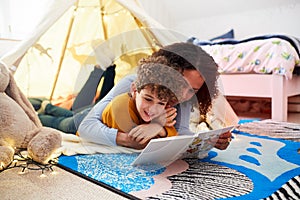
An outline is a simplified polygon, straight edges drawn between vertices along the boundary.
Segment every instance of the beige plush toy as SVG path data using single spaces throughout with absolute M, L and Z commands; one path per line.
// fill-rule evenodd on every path
M 13 160 L 16 149 L 25 149 L 28 151 L 28 155 L 35 161 L 40 163 L 45 164 L 51 159 L 55 150 L 61 146 L 61 133 L 57 130 L 51 128 L 43 127 L 32 105 L 18 87 L 13 76 L 9 71 L 7 67 L 0 62 L 0 170 L 5 169 Z

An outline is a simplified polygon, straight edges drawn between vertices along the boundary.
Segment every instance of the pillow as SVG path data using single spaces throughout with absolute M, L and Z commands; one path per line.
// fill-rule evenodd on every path
M 212 45 L 220 43 L 226 41 L 230 41 L 234 39 L 234 30 L 232 29 L 226 33 L 214 38 L 207 40 L 199 40 L 198 38 L 194 37 L 192 37 L 188 38 L 187 42 L 190 43 L 200 46 L 208 45 Z
M 226 33 L 219 36 L 215 37 L 209 40 L 212 41 L 220 40 L 227 39 L 234 39 L 234 30 L 232 29 Z
M 200 46 L 205 45 L 210 45 L 214 43 L 209 40 L 199 40 L 198 38 L 194 37 L 190 37 L 187 41 L 187 43 L 192 43 L 192 44 Z

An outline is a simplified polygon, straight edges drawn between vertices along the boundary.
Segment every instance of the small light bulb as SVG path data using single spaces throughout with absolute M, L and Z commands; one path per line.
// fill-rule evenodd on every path
M 42 174 L 38 177 L 42 178 L 46 178 L 48 176 L 44 174 Z
M 59 173 L 57 171 L 53 171 L 49 174 L 53 175 L 57 175 Z

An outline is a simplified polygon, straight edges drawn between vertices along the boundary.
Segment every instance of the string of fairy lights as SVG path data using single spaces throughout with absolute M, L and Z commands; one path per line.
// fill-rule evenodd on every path
M 37 171 L 41 171 L 41 173 L 40 177 L 44 177 L 46 176 L 45 173 L 47 171 L 51 171 L 49 172 L 54 173 L 53 166 L 57 164 L 58 160 L 56 159 L 52 159 L 46 164 L 42 164 L 35 161 L 31 158 L 25 154 L 21 153 L 25 151 L 19 150 L 18 150 L 14 157 L 13 161 L 5 168 L 1 170 L 0 169 L 0 173 L 6 170 L 14 168 L 18 168 L 22 169 L 17 173 L 22 174 L 23 174 L 31 170 Z
M 20 148 L 19 150 L 14 156 L 14 158 L 12 162 L 4 169 L 0 170 L 0 173 L 6 170 L 14 168 L 19 168 L 21 169 L 19 173 L 20 174 L 26 173 L 26 171 L 35 170 L 40 170 L 41 172 L 41 176 L 44 176 L 45 172 L 45 171 L 49 171 L 54 172 L 53 168 L 52 168 L 58 161 L 58 159 L 54 159 L 50 160 L 48 164 L 42 164 L 35 161 L 26 155 L 22 154 L 22 150 Z M 109 17 L 122 17 L 123 15 L 127 15 L 132 17 L 134 20 L 135 18 L 127 9 L 121 8 L 117 8 L 116 10 L 112 11 L 106 11 L 103 7 L 95 6 L 91 6 L 93 7 L 95 12 L 100 10 L 100 14 L 103 16 L 103 20 L 107 23 Z M 84 11 L 84 8 L 79 7 L 74 11 L 74 15 L 78 15 L 79 13 Z M 158 42 L 153 38 L 152 39 L 151 44 L 153 48 L 157 47 Z M 147 28 L 140 24 L 140 29 L 142 29 L 146 30 Z
M 87 8 L 93 10 L 93 12 L 99 12 L 103 19 L 102 20 L 107 24 L 114 24 L 112 23 L 111 22 L 111 18 L 120 17 L 124 17 L 125 14 L 127 17 L 131 17 L 134 20 L 137 18 L 127 9 L 121 6 L 118 7 L 113 10 L 110 8 L 105 8 L 105 6 L 99 6 L 101 5 L 92 6 L 94 5 L 89 6 L 85 5 L 86 6 L 79 6 L 76 8 L 75 8 L 73 13 L 74 15 L 75 16 L 82 12 L 85 13 Z M 155 38 L 151 38 L 151 45 L 154 49 L 161 46 L 160 45 L 159 43 Z M 149 28 L 144 26 L 142 23 L 139 23 L 137 22 L 139 26 L 139 29 L 148 31 Z

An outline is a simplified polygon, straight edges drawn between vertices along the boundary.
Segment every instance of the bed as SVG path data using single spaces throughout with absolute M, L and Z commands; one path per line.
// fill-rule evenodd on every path
M 225 97 L 246 97 L 265 98 L 270 99 L 271 105 L 271 119 L 279 121 L 287 121 L 288 107 L 288 98 L 300 94 L 300 66 L 299 57 L 300 43 L 298 38 L 285 35 L 264 35 L 247 38 L 243 40 L 225 39 L 217 41 L 201 41 L 193 37 L 187 41 L 200 46 L 211 55 L 219 66 L 220 77 L 219 81 L 219 85 Z

